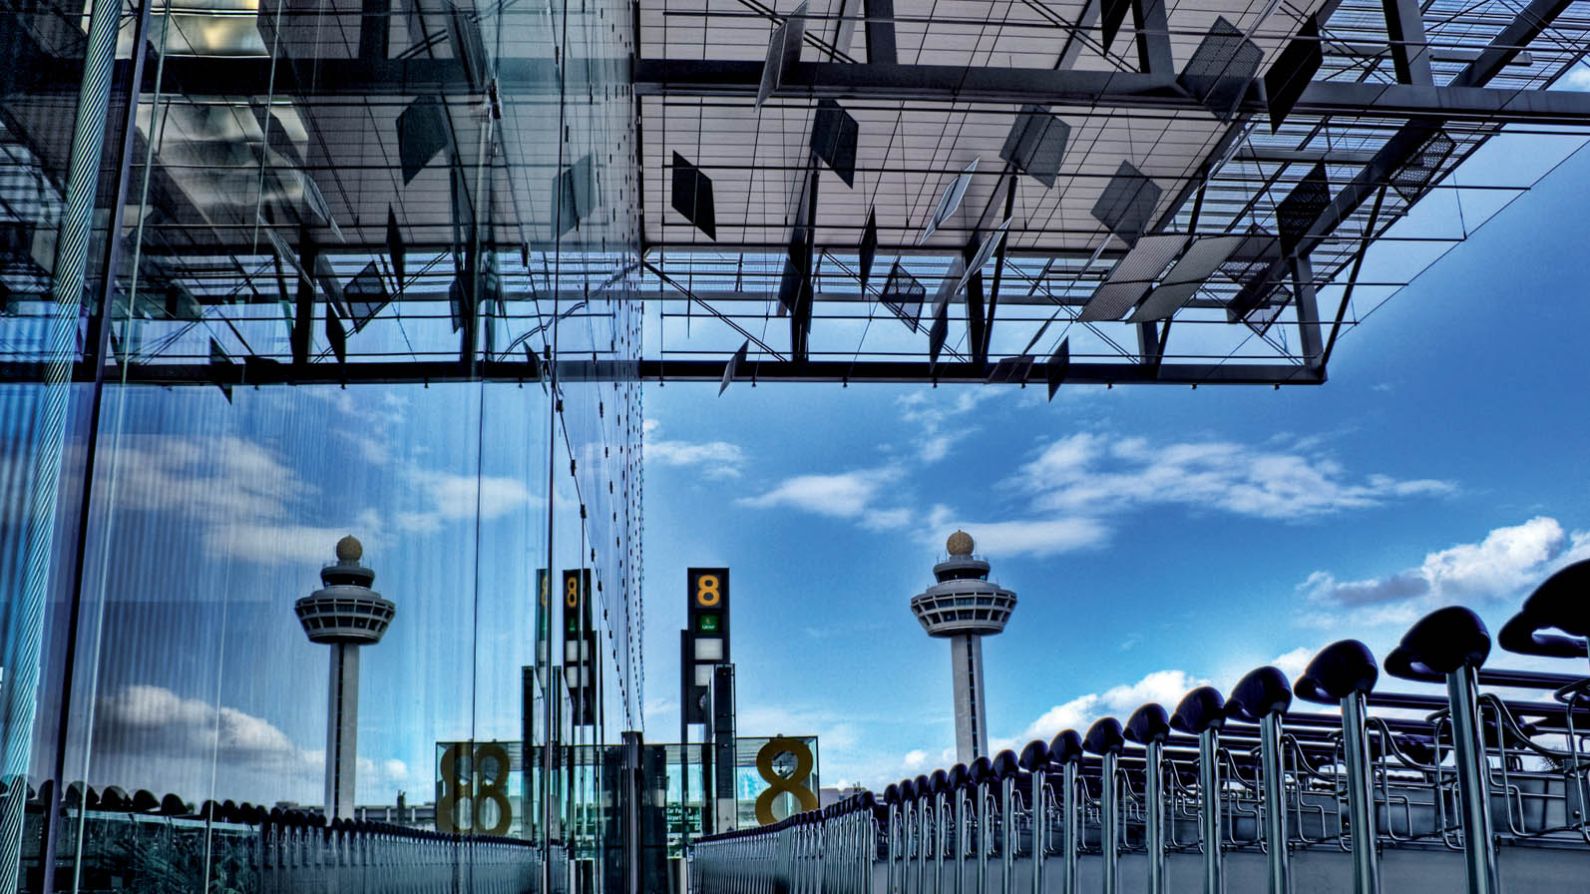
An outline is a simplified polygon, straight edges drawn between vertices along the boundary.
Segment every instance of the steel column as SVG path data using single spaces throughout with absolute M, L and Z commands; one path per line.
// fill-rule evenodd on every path
M 1078 801 L 1078 761 L 1072 760 L 1064 764 L 1063 777 L 1062 811 L 1062 894 L 1078 894 L 1079 888 L 1078 869 L 1081 807 Z
M 1148 894 L 1165 894 L 1167 888 L 1165 857 L 1165 822 L 1163 782 L 1163 743 L 1157 739 L 1145 744 L 1145 795 L 1146 805 L 1145 842 L 1148 864 Z
M 1101 776 L 1101 803 L 1100 848 L 1102 856 L 1102 894 L 1116 894 L 1119 888 L 1119 837 L 1118 768 L 1119 756 L 1114 750 L 1101 756 L 1102 769 Z
M 1031 858 L 1032 866 L 1032 894 L 1044 894 L 1044 869 L 1048 831 L 1046 775 L 1042 768 L 1033 770 L 1031 774 L 1032 784 L 1031 796 L 1032 832 Z
M 1273 712 L 1264 716 L 1260 721 L 1261 759 L 1264 805 L 1264 836 L 1267 860 L 1267 888 L 1270 894 L 1287 894 L 1290 890 L 1290 871 L 1288 829 L 1284 779 L 1284 763 L 1281 748 L 1281 715 Z
M 1463 664 L 1446 677 L 1453 729 L 1455 763 L 1461 802 L 1462 834 L 1469 894 L 1494 894 L 1500 890 L 1496 861 L 1493 826 L 1490 812 L 1489 771 L 1478 708 L 1475 669 Z
M 1222 796 L 1218 762 L 1220 749 L 1218 729 L 1209 728 L 1199 735 L 1199 782 L 1201 793 L 1200 829 L 1203 842 L 1203 894 L 1223 894 L 1222 868 Z
M 1354 692 L 1341 700 L 1342 730 L 1354 872 L 1354 887 L 1356 894 L 1379 894 L 1378 842 L 1373 782 L 1366 724 L 1367 704 L 1363 692 Z

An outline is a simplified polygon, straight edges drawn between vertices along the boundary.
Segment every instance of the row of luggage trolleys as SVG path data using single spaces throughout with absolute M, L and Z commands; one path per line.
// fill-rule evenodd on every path
M 1441 684 L 1445 694 L 1385 691 L 1374 654 L 1361 642 L 1346 639 L 1324 648 L 1294 685 L 1277 667 L 1256 668 L 1225 695 L 1209 686 L 1190 691 L 1173 710 L 1146 703 L 1126 720 L 1103 717 L 1083 733 L 1067 729 L 1048 741 L 923 775 L 767 826 L 699 839 L 690 848 L 690 890 L 696 894 L 1093 894 L 1191 892 L 1467 892 L 1590 891 L 1590 680 L 1579 674 L 1487 668 L 1492 636 L 1474 612 L 1457 606 L 1437 610 L 1414 625 L 1384 661 L 1384 671 L 1402 680 Z M 1590 626 L 1589 561 L 1570 566 L 1544 582 L 1497 636 L 1503 648 L 1529 656 L 1585 660 Z

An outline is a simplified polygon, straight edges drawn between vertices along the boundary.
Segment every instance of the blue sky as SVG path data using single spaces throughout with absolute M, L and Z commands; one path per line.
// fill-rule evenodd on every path
M 677 737 L 677 646 L 687 565 L 732 567 L 741 734 L 818 733 L 825 779 L 880 784 L 944 764 L 953 745 L 947 645 L 926 638 L 908 611 L 952 529 L 963 524 L 1020 601 L 1007 632 L 985 645 L 989 731 L 1003 745 L 1158 699 L 1171 702 L 1200 680 L 1227 687 L 1250 668 L 1273 660 L 1295 675 L 1318 647 L 1346 635 L 1366 639 L 1382 656 L 1414 618 L 1442 603 L 1471 605 L 1496 627 L 1551 568 L 1590 552 L 1590 353 L 1586 353 L 1590 153 L 1580 153 L 1504 210 L 1505 194 L 1448 193 L 1426 204 L 1410 227 L 1460 229 L 1471 237 L 1398 294 L 1363 294 L 1354 309 L 1366 322 L 1342 337 L 1324 388 L 1066 388 L 1049 404 L 1041 388 L 776 386 L 647 388 L 646 530 L 648 738 Z M 1519 139 L 1460 171 L 1467 185 L 1522 171 L 1532 180 L 1572 146 Z M 1430 259 L 1405 244 L 1374 256 L 1366 270 L 1419 267 Z

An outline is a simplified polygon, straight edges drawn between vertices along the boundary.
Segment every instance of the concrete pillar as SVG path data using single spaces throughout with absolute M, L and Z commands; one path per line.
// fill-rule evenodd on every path
M 325 796 L 327 818 L 353 819 L 357 760 L 357 725 L 359 690 L 359 646 L 342 643 L 331 644 L 326 758 L 327 764 Z
M 963 634 L 951 637 L 952 681 L 958 762 L 969 764 L 978 757 L 987 755 L 986 716 L 984 697 L 981 636 Z

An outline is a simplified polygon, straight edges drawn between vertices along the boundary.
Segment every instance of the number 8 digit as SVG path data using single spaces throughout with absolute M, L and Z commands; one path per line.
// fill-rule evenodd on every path
M 698 577 L 698 591 L 697 600 L 698 604 L 704 607 L 715 607 L 721 602 L 720 580 L 717 575 L 708 574 Z

